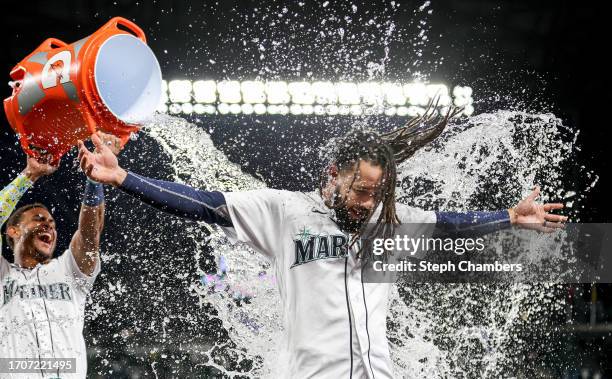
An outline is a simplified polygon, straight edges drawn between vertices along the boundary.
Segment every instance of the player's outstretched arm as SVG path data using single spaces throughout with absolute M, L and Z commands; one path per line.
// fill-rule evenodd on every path
M 508 210 L 502 210 L 498 211 L 476 211 L 458 212 L 436 211 L 436 221 L 435 236 L 441 236 L 468 237 L 474 237 L 494 232 L 511 226 L 511 218 Z
M 563 227 L 563 223 L 569 219 L 565 216 L 556 215 L 549 212 L 557 209 L 561 209 L 565 206 L 560 203 L 553 203 L 539 204 L 534 201 L 539 195 L 541 189 L 537 185 L 529 196 L 519 202 L 516 206 L 506 210 L 494 211 L 442 212 L 436 212 L 436 226 L 437 234 L 444 234 L 466 236 L 482 235 L 513 226 L 538 230 L 544 232 L 550 232 Z
M 70 250 L 74 257 L 78 267 L 83 274 L 92 275 L 99 260 L 99 251 L 100 239 L 103 228 L 105 210 L 103 185 L 92 181 L 88 179 L 85 185 L 85 189 L 81 206 L 79 217 L 78 229 L 74 234 L 70 244 Z
M 18 202 L 25 193 L 40 177 L 51 174 L 57 170 L 58 166 L 53 166 L 49 164 L 50 156 L 43 156 L 38 160 L 28 156 L 26 167 L 12 182 L 0 191 L 0 225 L 3 225 L 5 221 L 9 218 L 15 207 Z
M 223 226 L 231 226 L 232 224 L 226 210 L 225 198 L 221 192 L 213 191 L 202 191 L 182 184 L 152 179 L 128 172 L 119 166 L 118 161 L 114 154 L 95 135 L 91 137 L 97 150 L 90 152 L 81 142 L 79 146 L 79 157 L 82 169 L 90 179 L 117 187 L 124 192 L 160 210 L 182 217 L 194 220 L 217 224 Z
M 81 272 L 87 275 L 92 275 L 95 269 L 99 259 L 99 249 L 101 234 L 103 229 L 105 208 L 104 199 L 104 190 L 103 185 L 88 178 L 86 182 L 79 217 L 78 228 L 74 235 L 70 244 L 70 249 Z M 114 155 L 118 154 L 121 148 L 119 141 L 116 137 L 108 134 L 100 133 L 96 135 L 97 140 L 107 148 L 110 153 Z

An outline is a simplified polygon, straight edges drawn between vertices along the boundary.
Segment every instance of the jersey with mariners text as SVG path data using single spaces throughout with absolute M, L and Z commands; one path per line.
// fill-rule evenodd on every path
M 50 374 L 46 373 L 14 375 L 0 373 L 0 378 L 85 378 L 87 370 L 87 361 L 85 341 L 83 337 L 84 311 L 87 297 L 100 270 L 99 259 L 93 274 L 89 276 L 80 271 L 71 251 L 67 250 L 62 255 L 46 264 L 40 264 L 31 269 L 22 268 L 0 257 L 0 357 L 6 358 L 65 359 L 74 358 L 76 363 L 76 374 L 58 373 Z
M 348 248 L 350 236 L 339 229 L 332 215 L 317 192 L 307 193 L 262 189 L 244 192 L 224 193 L 233 227 L 222 228 L 231 240 L 242 242 L 269 258 L 273 262 L 282 304 L 286 339 L 283 350 L 289 352 L 286 378 L 393 378 L 392 366 L 386 334 L 386 323 L 389 295 L 392 283 L 364 283 L 362 261 L 356 257 L 357 245 Z M 415 230 L 416 234 L 430 233 L 427 225 L 436 224 L 435 212 L 397 204 L 397 214 L 402 223 L 423 223 L 423 230 Z M 380 208 L 373 214 L 374 219 L 379 214 Z

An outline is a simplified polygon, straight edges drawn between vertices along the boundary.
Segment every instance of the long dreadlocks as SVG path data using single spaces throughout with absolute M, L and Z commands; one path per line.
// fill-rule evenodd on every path
M 375 131 L 367 129 L 357 129 L 350 132 L 341 138 L 332 141 L 331 152 L 329 156 L 329 165 L 335 164 L 339 171 L 351 168 L 355 171 L 348 190 L 350 191 L 359 173 L 359 162 L 363 160 L 382 167 L 383 175 L 380 192 L 375 204 L 374 210 L 382 203 L 382 208 L 373 228 L 365 236 L 365 230 L 374 212 L 370 214 L 352 240 L 351 245 L 363 237 L 380 236 L 384 238 L 390 237 L 394 231 L 394 226 L 400 223 L 395 207 L 395 197 L 397 166 L 412 156 L 420 149 L 439 136 L 443 131 L 451 118 L 462 112 L 461 108 L 450 107 L 445 115 L 440 115 L 436 110 L 440 98 L 436 101 L 432 100 L 428 105 L 423 115 L 412 119 L 405 125 L 388 133 L 380 134 Z M 325 201 L 328 207 L 337 211 L 345 205 L 347 199 L 336 192 L 332 198 Z M 321 173 L 319 190 L 321 194 L 328 180 L 327 169 Z M 362 256 L 363 245 L 357 256 Z

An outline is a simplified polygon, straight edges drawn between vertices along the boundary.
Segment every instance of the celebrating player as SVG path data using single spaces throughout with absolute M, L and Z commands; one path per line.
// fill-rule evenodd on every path
M 74 234 L 68 249 L 58 257 L 53 257 L 56 246 L 57 236 L 55 220 L 46 206 L 39 203 L 25 205 L 12 212 L 21 197 L 41 176 L 52 174 L 58 168 L 49 164 L 44 158 L 38 160 L 28 157 L 26 169 L 12 182 L 0 192 L 0 220 L 2 225 L 6 220 L 6 235 L 8 244 L 14 253 L 14 263 L 9 263 L 4 257 L 0 257 L 0 357 L 16 360 L 7 367 L 26 367 L 40 369 L 35 373 L 12 374 L 8 377 L 68 377 L 85 378 L 87 371 L 86 349 L 83 336 L 84 310 L 86 299 L 100 270 L 99 243 L 104 221 L 104 195 L 103 185 L 87 179 L 79 217 L 78 229 Z M 109 145 L 106 152 L 119 151 L 117 138 L 109 135 L 102 135 Z
M 392 367 L 386 335 L 387 308 L 390 283 L 364 283 L 362 273 L 367 259 L 351 241 L 361 236 L 368 222 L 379 224 L 417 223 L 455 226 L 465 224 L 471 225 L 470 233 L 484 233 L 514 224 L 529 226 L 537 224 L 546 231 L 561 227 L 566 217 L 550 214 L 551 210 L 563 208 L 563 204 L 537 204 L 538 188 L 512 209 L 490 212 L 443 212 L 425 211 L 395 202 L 396 166 L 440 134 L 452 113 L 443 118 L 433 118 L 429 112 L 422 117 L 414 120 L 405 127 L 384 135 L 365 130 L 355 131 L 334 142 L 332 157 L 322 176 L 319 192 L 305 193 L 268 189 L 228 193 L 198 190 L 185 185 L 146 178 L 121 168 L 113 154 L 93 135 L 96 152 L 90 152 L 83 146 L 80 151 L 81 167 L 91 179 L 112 185 L 150 205 L 178 216 L 220 225 L 231 240 L 244 242 L 270 259 L 274 264 L 284 312 L 284 322 L 287 333 L 286 348 L 289 353 L 287 378 L 392 378 Z

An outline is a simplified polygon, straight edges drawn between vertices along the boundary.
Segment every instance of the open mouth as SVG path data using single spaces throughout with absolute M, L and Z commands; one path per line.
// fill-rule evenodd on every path
M 53 237 L 51 233 L 46 232 L 42 232 L 37 234 L 36 239 L 49 247 L 52 245 L 53 241 Z

